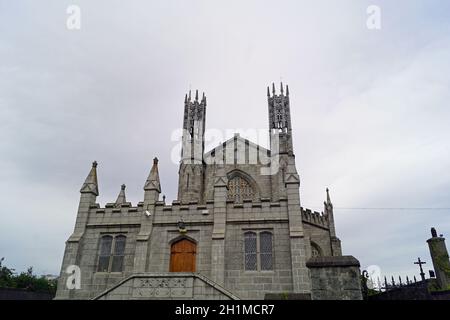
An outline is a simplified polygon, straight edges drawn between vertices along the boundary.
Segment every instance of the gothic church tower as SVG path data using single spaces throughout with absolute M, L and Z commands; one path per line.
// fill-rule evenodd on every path
M 267 87 L 268 105 L 269 123 L 271 142 L 271 148 L 272 152 L 278 152 L 278 154 L 287 154 L 293 151 L 292 138 L 292 131 L 290 110 L 289 87 L 286 85 L 286 93 L 284 93 L 284 88 L 281 82 L 280 89 L 280 94 L 276 95 L 275 85 L 272 83 L 272 97 L 270 94 L 269 87 Z M 276 147 L 276 143 L 280 147 L 275 150 L 272 146 Z M 275 139 L 277 135 L 279 137 Z
M 196 90 L 195 98 L 192 102 L 191 91 L 185 97 L 182 144 L 181 159 L 179 174 L 178 199 L 182 202 L 196 201 L 200 202 L 204 199 L 201 199 L 203 193 L 204 183 L 204 163 L 203 159 L 204 149 L 205 122 L 206 116 L 206 97 L 204 92 L 200 101 L 199 100 L 198 90 Z
M 270 90 L 267 86 L 268 108 L 270 144 L 272 163 L 274 169 L 274 173 L 272 176 L 272 197 L 275 202 L 286 195 L 285 180 L 286 170 L 290 157 L 294 157 L 293 152 L 292 132 L 290 108 L 289 88 L 286 84 L 286 93 L 284 90 L 283 83 L 280 83 L 280 92 L 277 96 L 274 83 L 272 86 L 272 95 L 270 94 Z

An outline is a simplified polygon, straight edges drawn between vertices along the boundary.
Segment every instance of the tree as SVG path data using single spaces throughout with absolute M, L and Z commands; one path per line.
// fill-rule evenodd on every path
M 57 281 L 47 279 L 43 276 L 39 277 L 33 274 L 33 267 L 29 267 L 26 272 L 23 272 L 18 275 L 15 274 L 14 269 L 11 269 L 3 265 L 4 258 L 0 258 L 0 287 L 7 288 L 15 288 L 24 289 L 32 291 L 43 292 L 54 294 L 56 293 L 56 287 Z
M 14 282 L 13 279 L 14 269 L 11 269 L 5 266 L 3 266 L 4 257 L 3 256 L 0 260 L 0 287 L 13 287 Z

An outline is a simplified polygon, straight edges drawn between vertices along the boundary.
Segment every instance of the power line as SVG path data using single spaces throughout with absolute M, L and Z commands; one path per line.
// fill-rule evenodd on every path
M 336 209 L 349 210 L 450 210 L 450 208 L 440 207 L 442 208 L 436 207 L 336 207 Z
M 334 207 L 334 209 L 339 210 L 450 210 L 450 207 Z M 320 207 L 311 207 L 314 208 L 322 208 Z

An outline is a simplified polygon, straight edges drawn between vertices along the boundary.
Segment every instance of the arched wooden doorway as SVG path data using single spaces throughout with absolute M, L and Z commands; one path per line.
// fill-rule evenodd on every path
M 170 267 L 170 272 L 195 272 L 196 268 L 196 244 L 188 239 L 182 239 L 172 244 L 171 248 Z

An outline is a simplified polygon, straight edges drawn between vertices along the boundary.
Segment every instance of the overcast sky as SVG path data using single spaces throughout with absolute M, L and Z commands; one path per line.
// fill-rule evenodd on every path
M 322 210 L 326 187 L 330 187 L 338 233 L 345 253 L 356 256 L 364 267 L 378 264 L 385 275 L 419 274 L 412 262 L 420 256 L 431 265 L 426 242 L 432 226 L 445 235 L 450 235 L 450 91 L 450 4 L 442 1 L 229 1 L 92 1 L 0 1 L 0 255 L 6 258 L 6 264 L 22 271 L 32 264 L 38 273 L 59 274 L 65 242 L 73 230 L 81 186 L 94 159 L 98 161 L 100 205 L 114 201 L 123 182 L 127 185 L 127 197 L 134 205 L 143 199 L 143 186 L 154 156 L 159 156 L 162 191 L 170 201 L 176 198 L 178 164 L 170 160 L 175 144 L 171 134 L 182 125 L 184 95 L 190 88 L 205 91 L 208 99 L 206 128 L 232 131 L 267 128 L 266 85 L 282 80 L 290 86 L 294 149 L 301 180 L 301 202 L 304 207 Z M 66 28 L 67 6 L 77 4 L 81 10 L 81 30 L 70 30 Z M 381 7 L 381 30 L 368 30 L 366 8 L 372 4 Z

